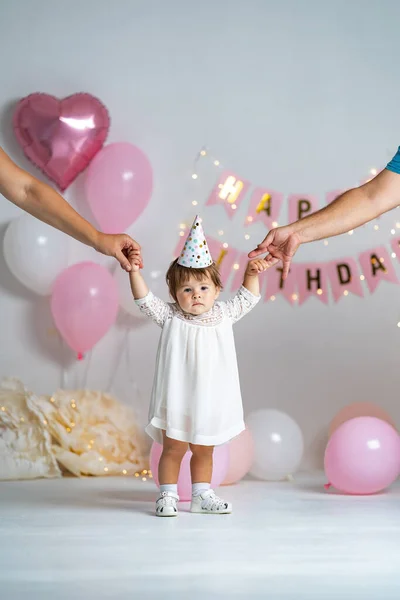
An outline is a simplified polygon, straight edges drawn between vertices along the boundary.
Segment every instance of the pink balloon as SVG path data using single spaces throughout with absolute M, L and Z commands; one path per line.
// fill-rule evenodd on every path
M 78 357 L 90 349 L 101 339 L 116 320 L 118 309 L 118 290 L 114 279 L 104 267 L 92 262 L 82 262 L 65 269 L 57 279 L 54 284 L 51 301 L 51 309 L 55 323 L 62 336 L 68 345 L 78 353 Z
M 100 152 L 92 162 L 88 171 L 86 181 L 86 197 L 92 211 L 103 231 L 107 233 L 118 233 L 124 230 L 136 220 L 149 202 L 152 192 L 152 169 L 149 161 L 140 149 L 128 143 L 115 143 L 107 146 Z
M 345 422 L 334 432 L 328 443 L 325 454 L 325 471 L 329 482 L 340 491 L 351 494 L 371 494 L 383 490 L 396 480 L 400 472 L 400 437 L 396 430 L 386 422 L 374 417 L 358 417 Z
M 53 181 L 63 191 L 70 185 L 80 172 L 84 170 L 103 145 L 108 133 L 110 121 L 106 107 L 96 98 L 86 93 L 78 93 L 61 100 L 49 95 L 41 93 L 34 93 L 22 99 L 18 104 L 14 113 L 13 126 L 17 140 L 22 147 L 26 156 Z
M 394 421 L 383 408 L 370 402 L 355 402 L 344 407 L 336 414 L 329 427 L 329 436 L 331 436 L 338 427 L 345 422 L 353 418 L 368 416 L 369 417 L 374 417 L 387 422 L 396 429 Z
M 211 487 L 215 488 L 219 486 L 223 481 L 228 469 L 229 454 L 228 445 L 224 444 L 214 448 L 213 460 L 214 459 Z M 192 494 L 192 487 L 190 471 L 190 460 L 193 452 L 189 451 L 184 456 L 181 466 L 178 482 L 178 493 L 181 501 L 190 501 Z M 155 442 L 153 442 L 150 454 L 150 468 L 152 472 L 153 478 L 157 486 L 159 486 L 158 471 L 159 462 L 162 452 L 162 445 Z
M 229 461 L 228 470 L 222 485 L 229 485 L 239 481 L 248 473 L 253 463 L 254 457 L 254 444 L 252 436 L 249 429 L 247 427 L 240 435 L 236 437 L 228 444 L 229 454 Z

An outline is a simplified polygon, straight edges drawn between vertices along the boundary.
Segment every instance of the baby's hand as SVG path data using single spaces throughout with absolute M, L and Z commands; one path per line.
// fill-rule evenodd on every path
M 246 272 L 246 274 L 251 276 L 255 276 L 269 268 L 269 264 L 262 258 L 263 259 L 254 259 L 249 261 L 247 265 Z
M 132 248 L 128 251 L 127 257 L 132 267 L 132 271 L 135 272 L 139 271 L 142 266 L 142 259 L 141 250 L 140 250 Z

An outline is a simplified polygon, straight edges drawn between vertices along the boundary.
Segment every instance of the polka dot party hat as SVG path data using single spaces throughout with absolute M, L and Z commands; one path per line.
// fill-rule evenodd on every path
M 204 268 L 210 266 L 213 262 L 203 230 L 201 223 L 201 219 L 197 214 L 178 260 L 179 265 L 190 268 Z

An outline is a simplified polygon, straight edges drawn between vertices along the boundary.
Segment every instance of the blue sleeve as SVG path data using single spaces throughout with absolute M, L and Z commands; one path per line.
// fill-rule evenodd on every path
M 385 168 L 393 172 L 400 174 L 400 146 L 397 152 L 393 158 L 388 164 Z

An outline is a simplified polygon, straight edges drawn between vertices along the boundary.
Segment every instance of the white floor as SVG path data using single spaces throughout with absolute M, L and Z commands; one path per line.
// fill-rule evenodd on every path
M 187 512 L 188 505 L 182 505 L 178 518 L 161 519 L 153 516 L 154 484 L 135 480 L 104 478 L 0 482 L 0 600 L 71 600 L 112 598 L 116 600 L 167 599 L 226 599 L 230 598 L 303 600 L 326 599 L 398 600 L 400 596 L 400 485 L 393 487 L 389 493 L 368 497 L 349 497 L 323 492 L 323 476 L 300 477 L 293 483 L 268 484 L 263 482 L 246 481 L 219 491 L 234 504 L 234 514 L 227 516 L 193 515 Z

